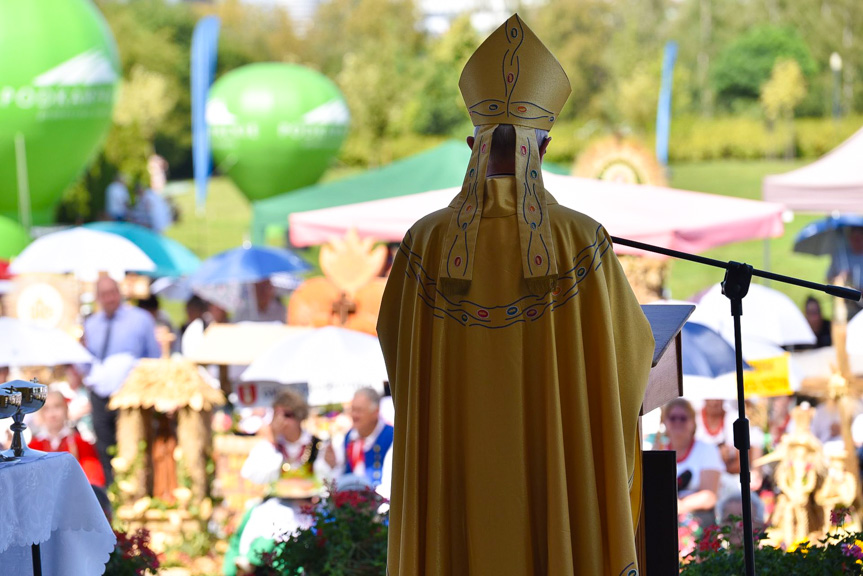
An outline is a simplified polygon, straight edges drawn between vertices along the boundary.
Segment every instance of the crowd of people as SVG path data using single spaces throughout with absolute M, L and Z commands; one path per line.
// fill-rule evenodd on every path
M 76 456 L 92 486 L 103 491 L 114 479 L 109 448 L 116 443 L 116 412 L 108 408 L 109 399 L 122 385 L 127 374 L 137 359 L 161 357 L 162 347 L 156 336 L 158 326 L 173 332 L 176 347 L 189 327 L 229 321 L 286 322 L 287 310 L 268 279 L 248 286 L 249 295 L 233 313 L 194 295 L 185 304 L 186 320 L 175 327 L 154 296 L 138 301 L 136 306 L 126 302 L 116 281 L 106 276 L 98 278 L 94 292 L 99 309 L 84 321 L 82 342 L 96 360 L 92 366 L 59 366 L 52 371 L 50 389 L 44 408 L 30 419 L 30 447 L 41 451 L 66 451 Z M 393 422 L 391 400 L 368 387 L 358 390 L 347 411 L 352 425 L 342 438 L 325 436 L 308 423 L 312 411 L 300 389 L 286 387 L 277 395 L 271 407 L 254 409 L 256 426 L 239 428 L 259 439 L 241 469 L 242 478 L 270 488 L 261 502 L 252 502 L 231 541 L 231 550 L 225 561 L 225 574 L 236 574 L 276 536 L 306 526 L 301 506 L 324 494 L 330 485 L 374 489 L 383 499 L 389 498 L 392 468 Z M 734 402 L 709 399 L 695 405 L 682 397 L 663 407 L 660 432 L 649 441 L 652 447 L 676 451 L 680 556 L 691 553 L 705 527 L 741 516 L 740 464 L 731 429 L 738 413 Z M 790 413 L 796 404 L 813 398 L 780 397 L 753 401 L 749 407 L 752 463 L 778 449 L 784 437 L 795 429 Z M 773 465 L 751 466 L 753 518 L 756 529 L 776 521 L 776 504 L 782 481 Z M 839 412 L 830 402 L 816 406 L 809 430 L 827 453 L 837 454 L 844 450 Z M 825 318 L 818 298 L 808 297 L 804 313 L 817 340 L 811 347 L 831 346 L 831 322 Z M 854 401 L 851 432 L 856 446 L 863 456 L 863 402 Z M 8 379 L 8 369 L 0 368 L 0 377 Z
M 223 309 L 194 295 L 185 303 L 186 320 L 177 328 L 159 307 L 158 297 L 152 296 L 133 304 L 125 300 L 118 282 L 107 276 L 100 276 L 95 285 L 96 311 L 84 320 L 82 343 L 96 359 L 92 365 L 67 365 L 39 373 L 40 380 L 49 384 L 45 407 L 28 418 L 27 444 L 33 449 L 50 452 L 65 451 L 74 455 L 100 497 L 115 479 L 111 448 L 117 442 L 117 411 L 108 407 L 111 396 L 118 391 L 138 359 L 161 357 L 163 352 L 157 328 L 166 328 L 180 339 L 190 325 L 232 321 L 286 322 L 287 311 L 268 280 L 249 286 L 256 297 L 230 315 Z M 263 502 L 250 502 L 248 513 L 234 536 L 232 553 L 226 563 L 226 573 L 232 574 L 245 564 L 256 540 L 271 542 L 281 528 L 289 532 L 304 525 L 299 505 L 326 493 L 328 486 L 374 490 L 385 499 L 389 494 L 393 430 L 391 401 L 372 388 L 359 388 L 344 416 L 351 426 L 343 435 L 322 438 L 307 426 L 311 410 L 300 387 L 284 387 L 269 408 L 245 409 L 255 413 L 257 425 L 237 432 L 259 438 L 239 473 L 249 481 L 269 488 Z M 9 368 L 2 368 L 0 377 L 9 380 Z M 0 439 L 7 447 L 12 437 L 8 433 Z
M 669 402 L 662 410 L 660 430 L 645 447 L 676 451 L 679 528 L 679 551 L 682 558 L 694 550 L 705 529 L 716 524 L 733 526 L 732 535 L 740 536 L 739 520 L 742 515 L 739 451 L 734 447 L 733 424 L 738 417 L 737 402 L 710 399 L 695 403 L 682 397 Z M 750 464 L 753 529 L 760 531 L 766 526 L 779 526 L 787 509 L 782 509 L 781 503 L 784 493 L 782 462 L 789 460 L 784 452 L 787 443 L 792 440 L 807 447 L 807 463 L 811 472 L 830 477 L 828 461 L 838 455 L 840 461 L 847 455 L 838 404 L 823 401 L 811 408 L 815 399 L 795 396 L 747 400 L 747 415 L 750 422 Z M 863 449 L 863 402 L 855 398 L 851 403 L 851 436 L 858 451 Z M 792 412 L 796 406 L 804 406 L 812 415 L 805 422 L 806 430 L 796 430 Z M 814 480 L 806 496 L 815 499 L 818 495 L 816 491 L 824 482 Z M 849 501 L 837 500 L 837 506 L 851 506 L 856 492 L 852 484 Z M 810 455 L 818 452 L 819 456 L 808 459 Z M 805 508 L 809 500 L 800 505 Z M 805 442 L 798 439 L 805 435 Z

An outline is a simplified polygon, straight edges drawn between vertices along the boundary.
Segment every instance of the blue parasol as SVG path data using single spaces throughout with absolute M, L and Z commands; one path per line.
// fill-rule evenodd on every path
M 795 252 L 816 255 L 822 255 L 841 256 L 841 252 L 847 248 L 844 231 L 848 228 L 863 227 L 863 216 L 848 214 L 833 216 L 809 224 L 800 231 L 795 239 L 793 250 Z
M 196 272 L 187 279 L 191 290 L 205 299 L 215 303 L 227 310 L 235 310 L 247 296 L 243 286 L 280 275 L 305 272 L 311 269 L 311 265 L 290 250 L 268 247 L 247 245 L 220 253 L 204 261 Z
M 690 376 L 698 376 L 708 378 L 716 378 L 725 374 L 735 373 L 736 369 L 734 348 L 717 332 L 703 325 L 690 321 L 685 324 L 681 333 L 682 338 L 681 349 L 683 374 Z M 749 368 L 747 364 L 743 367 Z

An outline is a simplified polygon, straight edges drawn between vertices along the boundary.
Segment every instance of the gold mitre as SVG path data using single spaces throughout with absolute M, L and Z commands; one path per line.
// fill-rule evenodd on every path
M 570 82 L 561 65 L 533 32 L 515 13 L 485 40 L 470 58 L 460 77 L 459 87 L 474 125 L 503 124 L 520 125 L 539 129 L 550 130 L 571 92 Z

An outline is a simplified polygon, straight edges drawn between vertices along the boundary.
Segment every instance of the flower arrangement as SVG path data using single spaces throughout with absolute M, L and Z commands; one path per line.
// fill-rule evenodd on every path
M 114 550 L 111 554 L 106 566 L 104 574 L 112 576 L 144 576 L 148 574 L 157 574 L 160 563 L 156 554 L 150 547 L 150 535 L 147 529 L 139 529 L 130 535 L 124 532 L 115 529 L 114 532 L 117 542 Z
M 863 534 L 842 529 L 849 510 L 840 508 L 831 513 L 832 528 L 826 537 L 814 544 L 807 541 L 794 543 L 785 550 L 763 544 L 764 534 L 756 534 L 755 565 L 758 576 L 818 576 L 838 574 L 849 575 L 863 575 Z M 685 558 L 680 574 L 684 576 L 721 576 L 744 573 L 744 554 L 741 539 L 732 537 L 733 531 L 742 529 L 738 517 L 736 526 L 727 525 L 722 527 L 713 526 L 705 530 L 695 550 Z
M 308 576 L 379 576 L 386 571 L 387 537 L 387 516 L 377 511 L 385 501 L 371 489 L 336 491 L 330 486 L 331 497 L 317 504 L 306 507 L 304 511 L 312 517 L 312 527 L 279 538 L 272 552 L 263 554 L 254 574 L 258 576 L 294 575 L 301 574 Z

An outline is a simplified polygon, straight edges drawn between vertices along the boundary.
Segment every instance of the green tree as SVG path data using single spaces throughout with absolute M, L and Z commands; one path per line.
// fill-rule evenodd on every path
M 806 79 L 815 76 L 817 67 L 806 43 L 797 31 L 788 27 L 767 26 L 754 27 L 740 37 L 721 52 L 712 70 L 712 79 L 719 103 L 731 110 L 736 105 L 756 102 L 759 98 L 762 85 L 769 79 L 776 61 L 782 58 L 795 60 Z
M 560 116 L 563 121 L 580 117 L 595 115 L 600 111 L 602 103 L 597 98 L 612 79 L 610 66 L 605 51 L 613 36 L 615 3 L 604 0 L 582 0 L 577 2 L 550 2 L 539 8 L 531 18 L 532 28 L 542 31 L 543 42 L 558 59 L 568 76 L 572 87 L 572 93 Z
M 420 133 L 426 134 L 449 135 L 457 128 L 470 125 L 458 87 L 458 82 L 462 69 L 480 42 L 480 38 L 471 24 L 469 15 L 464 15 L 454 21 L 450 29 L 432 45 L 430 52 L 422 64 L 423 78 L 420 90 L 416 93 L 413 103 L 414 128 Z
M 195 19 L 188 5 L 160 0 L 138 0 L 131 2 L 116 0 L 97 0 L 96 4 L 105 17 L 118 45 L 123 80 L 115 110 L 115 117 L 103 149 L 79 181 L 66 190 L 57 210 L 57 220 L 67 222 L 75 222 L 98 217 L 103 209 L 105 188 L 120 168 L 134 175 L 144 175 L 147 156 L 155 150 L 168 160 L 175 174 L 183 174 L 190 163 L 191 153 L 189 79 L 189 50 Z
M 312 27 L 307 33 L 304 48 L 306 61 L 336 81 L 346 98 L 351 114 L 351 129 L 343 156 L 350 156 L 352 162 L 375 165 L 392 160 L 391 139 L 411 131 L 411 123 L 408 106 L 416 90 L 423 36 L 417 31 L 418 21 L 412 0 L 333 0 L 320 6 Z
M 800 67 L 796 61 L 791 59 L 779 59 L 774 66 L 770 79 L 762 85 L 760 99 L 770 132 L 778 122 L 784 123 L 786 131 L 786 157 L 791 158 L 794 154 L 794 110 L 806 96 L 806 82 Z
M 250 63 L 271 61 L 280 62 L 296 62 L 300 60 L 301 43 L 295 31 L 289 14 L 283 7 L 276 5 L 257 5 L 237 0 L 226 0 L 216 3 L 200 5 L 195 8 L 200 15 L 216 15 L 221 23 L 219 36 L 217 62 L 217 76 Z

